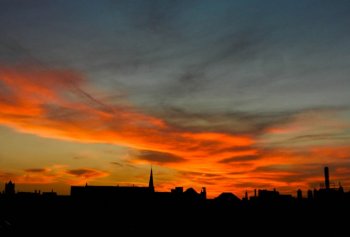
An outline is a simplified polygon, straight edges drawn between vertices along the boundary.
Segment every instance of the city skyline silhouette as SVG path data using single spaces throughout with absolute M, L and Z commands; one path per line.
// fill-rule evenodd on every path
M 300 231 L 311 233 L 321 236 L 325 234 L 332 234 L 332 236 L 344 236 L 347 228 L 339 228 L 335 230 L 331 225 L 344 223 L 346 219 L 339 213 L 346 210 L 350 210 L 350 191 L 345 191 L 341 185 L 337 188 L 330 187 L 331 173 L 328 167 L 324 167 L 324 183 L 323 188 L 308 190 L 305 196 L 299 188 L 296 197 L 279 193 L 278 190 L 255 189 L 253 197 L 247 195 L 241 199 L 231 192 L 224 192 L 212 199 L 207 198 L 205 186 L 199 194 L 192 188 L 184 189 L 180 186 L 175 187 L 168 192 L 157 192 L 153 182 L 153 169 L 150 170 L 149 185 L 145 187 L 127 186 L 91 186 L 87 184 L 83 186 L 72 186 L 70 195 L 58 195 L 54 192 L 41 192 L 36 190 L 32 192 L 16 192 L 15 185 L 12 181 L 7 182 L 4 190 L 0 196 L 0 233 L 15 235 L 24 233 L 28 234 L 36 232 L 40 225 L 55 229 L 59 227 L 62 233 L 69 231 L 84 233 L 95 230 L 104 235 L 116 227 L 121 231 L 128 231 L 127 233 L 138 233 L 138 231 L 129 229 L 133 225 L 147 226 L 153 222 L 164 225 L 154 233 L 159 234 L 171 227 L 173 223 L 168 223 L 169 220 L 175 221 L 177 217 L 185 215 L 181 227 L 199 233 L 216 230 L 220 233 L 228 230 L 226 223 L 231 223 L 239 233 L 249 226 L 255 226 L 261 228 L 272 220 L 280 225 L 271 236 L 278 236 L 283 232 L 283 228 L 294 227 L 289 231 L 296 234 Z M 250 215 L 263 215 L 268 219 L 244 220 Z M 330 225 L 320 230 L 313 225 L 321 223 Z M 212 227 L 200 229 L 204 222 Z M 249 231 L 253 233 L 265 232 L 257 229 Z M 119 213 L 119 217 L 110 214 L 114 212 Z M 196 222 L 187 222 L 194 218 Z M 231 215 L 239 213 L 239 217 Z M 125 219 L 129 214 L 131 219 Z M 117 217 L 118 223 L 114 222 Z M 221 217 L 217 218 L 218 213 Z
M 153 169 L 151 166 L 149 179 L 148 186 L 137 186 L 133 185 L 125 186 L 120 186 L 119 184 L 114 186 L 106 186 L 90 185 L 89 186 L 87 182 L 84 186 L 71 186 L 69 196 L 75 195 L 82 196 L 85 192 L 90 193 L 88 192 L 94 193 L 93 189 L 95 189 L 97 193 L 101 192 L 102 194 L 105 190 L 107 196 L 109 191 L 116 189 L 122 190 L 121 192 L 134 189 L 145 193 L 152 193 L 156 192 L 153 179 Z M 338 183 L 338 187 L 336 187 L 336 184 L 330 180 L 329 167 L 325 166 L 324 169 L 324 182 L 319 184 L 319 189 L 315 187 L 304 191 L 308 196 L 309 199 L 313 199 L 316 194 L 317 190 L 324 190 L 326 192 L 331 192 L 336 190 L 344 194 L 344 188 L 341 184 L 341 182 Z M 41 190 L 35 190 L 32 192 L 24 192 L 22 191 L 16 192 L 15 187 L 15 183 L 10 180 L 5 184 L 2 194 L 8 195 L 23 194 L 41 194 Z M 279 195 L 279 194 L 274 187 L 272 192 L 266 189 L 254 189 L 249 193 L 254 193 L 253 197 L 258 197 L 257 193 L 265 195 L 261 193 L 273 193 Z M 185 192 L 192 192 L 196 195 L 203 195 L 206 197 L 203 199 L 207 199 L 206 187 L 201 187 L 201 193 L 198 194 L 196 190 L 189 186 Z M 294 194 L 283 194 L 287 197 L 300 199 L 304 198 L 303 196 L 303 190 L 297 189 Z M 223 194 L 232 194 L 238 199 L 249 200 L 248 189 L 242 198 L 237 197 L 233 193 L 226 190 L 218 196 L 211 199 L 217 199 Z M 184 187 L 180 186 L 176 186 L 169 191 L 177 193 L 183 193 Z M 52 187 L 51 192 L 43 192 L 43 194 L 60 195 L 55 192 Z M 313 194 L 309 195 L 311 191 Z M 92 189 L 89 192 L 88 189 Z M 331 184 L 333 184 L 331 188 Z

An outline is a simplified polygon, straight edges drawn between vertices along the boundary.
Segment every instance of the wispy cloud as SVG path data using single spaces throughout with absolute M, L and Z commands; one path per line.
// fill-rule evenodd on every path
M 141 150 L 135 155 L 137 160 L 141 160 L 159 164 L 166 163 L 174 163 L 183 162 L 186 160 L 178 156 L 168 153 L 162 152 L 158 152 L 146 150 Z
M 70 175 L 77 176 L 78 178 L 85 179 L 92 179 L 96 178 L 103 177 L 107 176 L 108 174 L 109 173 L 98 170 L 94 169 L 80 168 L 82 169 L 77 169 L 67 170 L 66 173 Z
M 65 166 L 61 165 L 53 165 L 53 166 L 41 168 L 33 168 L 22 170 L 18 170 L 10 173 L 6 172 L 0 171 L 0 181 L 7 182 L 11 180 L 16 183 L 21 184 L 53 184 L 59 182 L 69 184 L 80 184 L 89 181 L 108 176 L 110 174 L 101 170 L 89 168 L 69 169 Z
M 119 162 L 117 162 L 113 161 L 115 162 L 110 162 L 110 164 L 115 165 L 121 167 L 125 166 L 121 163 Z
M 229 163 L 238 162 L 253 161 L 259 159 L 259 156 L 257 155 L 247 155 L 245 156 L 238 156 L 224 159 L 219 162 L 222 163 Z
M 13 127 L 20 131 L 33 133 L 42 136 L 86 142 L 103 142 L 123 145 L 136 148 L 168 153 L 187 158 L 204 157 L 208 154 L 215 158 L 230 155 L 231 151 L 222 152 L 222 150 L 234 147 L 242 147 L 251 145 L 254 141 L 248 135 L 235 135 L 211 132 L 188 132 L 171 125 L 156 117 L 139 112 L 137 108 L 133 107 L 125 102 L 118 104 L 108 104 L 96 98 L 81 88 L 84 82 L 83 76 L 71 71 L 57 70 L 43 70 L 39 68 L 24 68 L 17 69 L 6 67 L 1 67 L 2 74 L 1 81 L 5 89 L 9 91 L 9 95 L 0 100 L 1 116 L 0 123 Z
M 32 173 L 43 173 L 47 171 L 47 169 L 43 168 L 32 168 L 30 169 L 26 169 L 25 172 Z
M 14 171 L 10 173 L 0 172 L 0 177 L 1 181 L 6 182 L 10 181 L 11 180 L 16 183 L 21 184 L 47 184 L 56 182 L 58 177 L 60 176 L 59 173 L 60 168 L 56 167 L 48 167 L 46 168 L 33 168 L 27 169 L 20 171 Z

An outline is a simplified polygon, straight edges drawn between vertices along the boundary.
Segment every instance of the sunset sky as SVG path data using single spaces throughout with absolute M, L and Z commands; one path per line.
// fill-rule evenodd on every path
M 254 188 L 276 189 L 284 193 L 295 194 L 298 188 L 304 190 L 318 188 L 323 179 L 323 166 L 329 166 L 332 185 L 342 184 L 347 191 L 350 187 L 350 1 L 343 0 L 271 1 L 251 0 L 224 1 L 206 0 L 92 1 L 0 0 L 0 192 L 8 180 L 15 181 L 17 191 L 52 190 L 68 195 L 71 185 L 147 185 L 151 166 L 153 167 L 155 188 L 159 191 L 167 191 L 175 186 L 194 187 L 197 191 L 206 186 L 209 197 L 214 197 L 223 191 L 232 192 L 241 198 L 246 190 L 252 195 Z

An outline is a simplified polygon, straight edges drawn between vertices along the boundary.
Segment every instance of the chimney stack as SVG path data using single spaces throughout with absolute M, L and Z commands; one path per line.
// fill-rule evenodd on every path
M 328 167 L 325 167 L 324 170 L 325 186 L 326 190 L 329 190 L 330 188 L 329 173 L 329 171 Z

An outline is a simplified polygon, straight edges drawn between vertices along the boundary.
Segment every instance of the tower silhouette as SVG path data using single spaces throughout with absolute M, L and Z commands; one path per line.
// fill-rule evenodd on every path
M 153 171 L 151 166 L 151 169 L 149 181 L 149 190 L 152 192 L 154 192 L 153 175 Z
M 329 169 L 328 167 L 324 167 L 324 171 L 325 185 L 326 190 L 329 190 L 330 188 L 329 173 Z
M 7 183 L 5 183 L 5 187 L 4 194 L 7 195 L 14 195 L 15 193 L 15 182 L 14 184 L 11 180 Z

